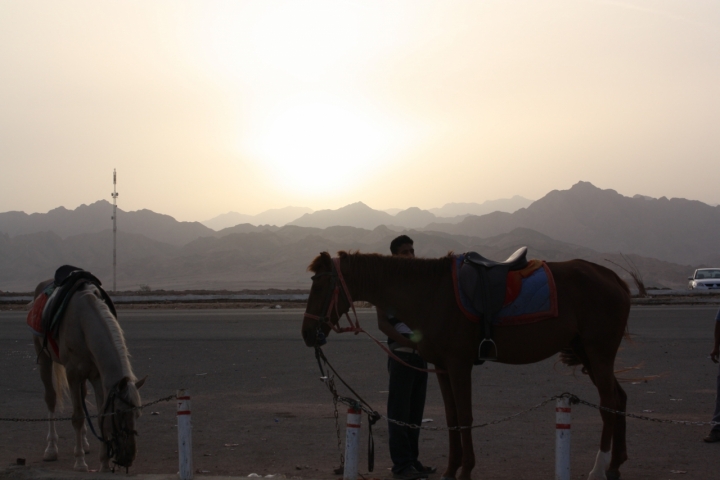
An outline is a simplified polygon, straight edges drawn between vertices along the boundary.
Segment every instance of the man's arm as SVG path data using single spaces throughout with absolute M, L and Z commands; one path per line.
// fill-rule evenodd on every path
M 389 321 L 385 312 L 378 307 L 376 307 L 378 322 L 378 328 L 391 339 L 403 347 L 416 348 L 416 344 L 398 332 Z
M 710 354 L 711 360 L 715 363 L 719 363 L 720 351 L 720 321 L 715 321 L 714 340 L 714 348 Z

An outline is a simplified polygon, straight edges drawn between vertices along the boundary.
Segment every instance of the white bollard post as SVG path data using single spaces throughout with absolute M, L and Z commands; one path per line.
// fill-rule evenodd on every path
M 192 439 L 191 410 L 190 396 L 187 391 L 182 389 L 177 391 L 177 416 L 178 438 L 179 470 L 178 474 L 180 480 L 193 480 Z
M 556 407 L 556 435 L 555 480 L 570 480 L 570 456 L 571 434 L 571 409 L 569 397 L 557 398 Z
M 348 408 L 346 431 L 345 458 L 343 480 L 357 480 L 358 476 L 359 448 L 359 444 L 361 423 L 361 409 Z

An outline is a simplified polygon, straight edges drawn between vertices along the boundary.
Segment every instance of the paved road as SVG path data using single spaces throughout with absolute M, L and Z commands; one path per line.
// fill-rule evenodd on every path
M 162 397 L 181 387 L 192 392 L 196 468 L 215 474 L 238 475 L 279 473 L 310 478 L 334 478 L 330 469 L 338 463 L 331 398 L 320 382 L 313 354 L 299 338 L 301 311 L 260 311 L 256 310 L 126 311 L 119 312 L 137 376 L 151 375 L 142 392 L 144 401 Z M 635 307 L 629 324 L 635 342 L 624 344 L 618 356 L 617 367 L 641 366 L 624 377 L 662 376 L 647 383 L 626 383 L 630 411 L 654 410 L 652 414 L 664 418 L 708 421 L 713 406 L 716 366 L 707 359 L 716 307 Z M 559 392 L 570 391 L 593 402 L 598 396 L 586 377 L 550 360 L 526 366 L 483 365 L 474 372 L 475 422 L 483 422 L 519 411 Z M 550 406 L 511 422 L 474 431 L 478 463 L 474 478 L 517 479 L 553 478 L 554 412 Z M 720 469 L 720 446 L 700 443 L 708 428 L 663 425 L 632 420 L 628 424 L 629 461 L 623 470 L 624 478 L 672 478 L 671 470 L 687 471 L 685 478 L 713 478 Z M 23 312 L 0 312 L 0 416 L 41 417 L 45 415 L 41 384 L 35 369 L 34 354 Z M 387 389 L 386 358 L 367 338 L 332 334 L 325 353 L 369 401 L 382 411 Z M 139 456 L 133 471 L 147 473 L 164 473 L 176 471 L 174 404 L 162 404 L 140 419 Z M 45 424 L 0 423 L 0 461 L 8 463 L 19 457 L 27 458 L 30 465 L 40 465 L 46 431 Z M 599 414 L 579 405 L 573 412 L 573 477 L 585 479 L 595 457 L 600 433 Z M 447 442 L 444 432 L 423 432 L 420 439 L 423 462 L 444 467 Z M 375 428 L 377 448 L 375 477 L 387 478 L 390 464 L 384 424 Z M 438 384 L 431 378 L 425 416 L 434 420 L 426 425 L 443 425 L 444 419 Z M 72 430 L 68 423 L 61 425 L 60 461 L 51 466 L 65 470 L 72 467 Z M 361 323 L 375 332 L 373 311 L 361 312 Z M 88 462 L 95 463 L 95 451 Z

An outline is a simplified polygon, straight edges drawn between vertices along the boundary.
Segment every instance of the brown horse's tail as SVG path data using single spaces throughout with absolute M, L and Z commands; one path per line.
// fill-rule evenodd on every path
M 53 374 L 53 385 L 56 395 L 56 412 L 58 409 L 62 410 L 65 396 L 69 396 L 69 387 L 65 367 L 59 363 L 53 362 L 52 366 Z
M 611 270 L 614 275 L 616 280 L 623 290 L 627 296 L 628 304 L 630 303 L 631 292 L 629 286 L 626 281 L 625 281 L 616 273 Z M 623 336 L 628 341 L 632 342 L 632 338 L 629 329 L 629 324 L 630 323 L 626 322 L 625 331 Z
M 559 360 L 562 363 L 568 366 L 574 367 L 582 365 L 582 373 L 587 375 L 589 372 L 587 366 L 589 362 L 586 358 L 586 354 L 584 348 L 578 338 L 572 341 L 572 345 L 560 351 Z

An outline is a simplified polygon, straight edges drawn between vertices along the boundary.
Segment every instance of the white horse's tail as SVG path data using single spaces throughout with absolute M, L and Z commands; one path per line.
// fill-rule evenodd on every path
M 65 367 L 59 363 L 53 362 L 52 366 L 53 374 L 53 384 L 56 394 L 56 410 L 62 410 L 65 397 L 69 395 L 69 389 Z

